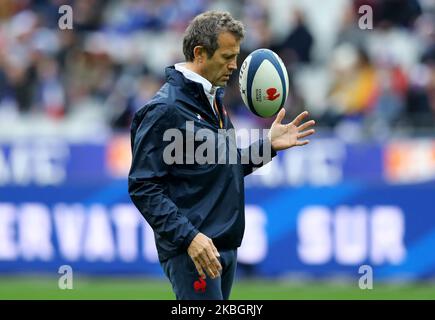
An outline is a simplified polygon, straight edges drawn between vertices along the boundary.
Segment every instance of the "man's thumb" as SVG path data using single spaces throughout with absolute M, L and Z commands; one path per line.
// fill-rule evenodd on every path
M 284 119 L 285 114 L 285 110 L 283 107 L 279 112 L 274 122 L 274 123 L 281 124 L 282 120 Z

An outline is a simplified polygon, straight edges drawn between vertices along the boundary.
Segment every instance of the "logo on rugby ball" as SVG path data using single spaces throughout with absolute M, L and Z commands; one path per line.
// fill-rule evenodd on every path
M 267 95 L 266 99 L 272 101 L 276 99 L 280 96 L 280 93 L 277 93 L 277 89 L 272 87 L 272 88 L 267 89 L 266 91 Z

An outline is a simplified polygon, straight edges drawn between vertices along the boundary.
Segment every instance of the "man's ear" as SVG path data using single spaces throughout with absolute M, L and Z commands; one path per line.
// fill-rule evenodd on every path
M 206 52 L 205 48 L 202 46 L 195 46 L 193 51 L 194 55 L 194 60 L 201 63 L 205 60 Z

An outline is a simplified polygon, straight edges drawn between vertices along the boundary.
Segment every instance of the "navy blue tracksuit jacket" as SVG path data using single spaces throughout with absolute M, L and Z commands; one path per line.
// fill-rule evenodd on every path
M 168 164 L 163 159 L 164 150 L 173 141 L 164 141 L 163 136 L 167 129 L 178 129 L 186 138 L 192 128 L 187 122 L 193 123 L 195 132 L 201 129 L 210 129 L 216 137 L 225 133 L 219 132 L 220 122 L 212 110 L 201 84 L 188 80 L 172 66 L 165 69 L 167 80 L 151 101 L 135 113 L 131 128 L 132 162 L 128 182 L 129 193 L 132 201 L 153 229 L 160 262 L 186 251 L 190 243 L 197 233 L 201 232 L 211 238 L 218 250 L 236 249 L 241 243 L 245 227 L 244 214 L 244 177 L 266 162 L 258 164 L 258 160 L 263 160 L 263 145 L 270 150 L 272 156 L 276 155 L 267 139 L 261 139 L 254 143 L 259 147 L 258 159 L 249 159 L 249 164 L 242 164 L 242 157 L 250 157 L 250 149 L 254 144 L 245 149 L 237 149 L 237 163 L 216 164 L 216 162 L 201 164 L 187 164 L 186 159 L 192 156 L 183 148 L 183 163 Z M 217 89 L 216 98 L 224 129 L 233 129 L 232 124 L 222 105 L 223 89 Z M 229 139 L 223 139 L 228 155 Z M 218 155 L 218 143 L 214 154 Z M 201 143 L 195 141 L 195 148 Z

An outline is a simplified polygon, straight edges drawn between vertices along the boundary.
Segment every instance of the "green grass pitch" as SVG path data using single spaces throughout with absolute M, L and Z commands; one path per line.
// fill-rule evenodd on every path
M 0 276 L 0 299 L 4 300 L 15 299 L 92 299 L 165 300 L 171 300 L 175 298 L 168 281 L 164 279 L 134 278 L 84 277 L 74 274 L 73 290 L 61 290 L 58 286 L 58 279 L 41 276 Z M 435 282 L 419 283 L 404 283 L 400 284 L 374 283 L 372 289 L 361 290 L 358 286 L 358 282 L 304 281 L 260 280 L 247 280 L 237 279 L 233 287 L 232 293 L 230 298 L 234 300 L 285 300 L 326 299 L 330 300 L 357 299 L 435 299 Z

